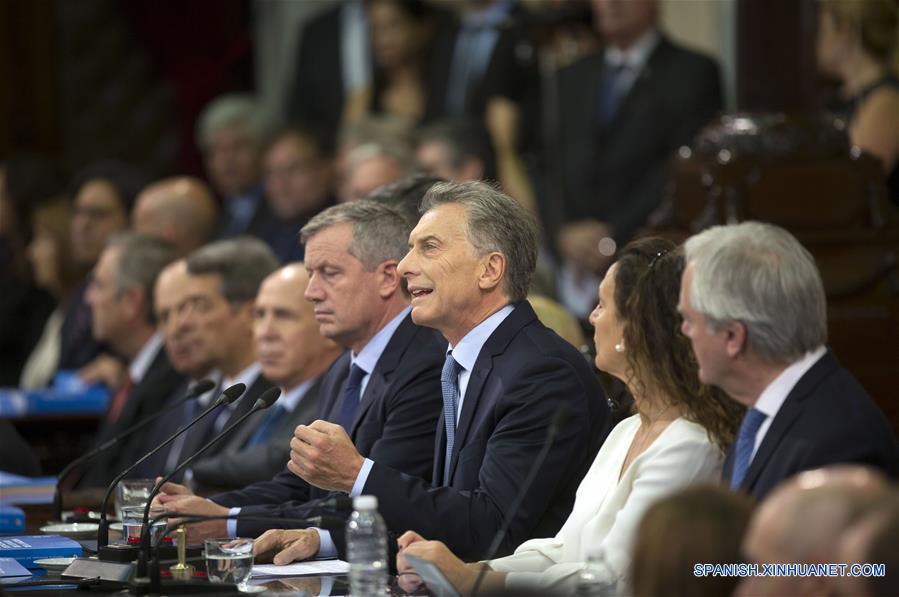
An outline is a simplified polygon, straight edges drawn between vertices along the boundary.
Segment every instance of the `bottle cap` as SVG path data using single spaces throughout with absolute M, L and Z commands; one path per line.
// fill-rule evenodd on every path
M 355 510 L 376 510 L 378 506 L 378 501 L 376 496 L 372 495 L 362 495 L 354 498 L 353 501 L 353 506 Z

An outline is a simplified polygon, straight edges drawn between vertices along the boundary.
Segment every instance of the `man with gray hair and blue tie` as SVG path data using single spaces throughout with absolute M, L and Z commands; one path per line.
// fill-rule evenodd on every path
M 678 309 L 683 316 L 682 331 L 691 341 L 698 363 L 701 382 L 718 386 L 748 409 L 736 440 L 725 461 L 723 477 L 733 487 L 761 499 L 781 481 L 804 470 L 840 463 L 857 463 L 875 466 L 894 478 L 899 476 L 899 454 L 895 439 L 882 412 L 860 384 L 825 346 L 827 338 L 826 299 L 822 279 L 811 254 L 787 231 L 771 224 L 747 222 L 736 225 L 713 227 L 688 239 L 685 244 L 687 266 L 684 272 Z

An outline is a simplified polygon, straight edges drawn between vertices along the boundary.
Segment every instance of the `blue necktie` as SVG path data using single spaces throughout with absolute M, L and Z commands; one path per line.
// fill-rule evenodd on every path
M 604 127 L 609 125 L 614 119 L 620 105 L 621 95 L 619 87 L 621 77 L 628 68 L 624 63 L 617 66 L 607 66 L 603 74 L 600 82 L 598 111 L 597 114 L 599 124 Z
M 244 449 L 248 449 L 264 443 L 272 436 L 282 418 L 287 411 L 282 405 L 276 403 L 271 409 L 267 416 L 247 442 Z
M 454 446 L 456 423 L 456 415 L 459 397 L 458 376 L 463 367 L 452 357 L 452 351 L 448 351 L 441 377 L 441 382 L 444 410 L 444 420 L 446 432 L 446 447 L 444 467 L 444 484 L 449 485 L 449 469 Z
M 733 490 L 739 488 L 745 477 L 750 464 L 758 430 L 768 416 L 756 409 L 749 409 L 745 415 L 739 430 L 735 445 L 734 462 L 730 485 Z
M 361 400 L 361 383 L 366 373 L 361 367 L 353 364 L 344 389 L 343 401 L 337 423 L 344 428 L 349 435 Z

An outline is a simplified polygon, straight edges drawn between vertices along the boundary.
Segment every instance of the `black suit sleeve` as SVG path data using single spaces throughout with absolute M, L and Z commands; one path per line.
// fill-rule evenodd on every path
M 465 560 L 479 559 L 484 556 L 492 539 L 501 525 L 544 443 L 548 423 L 559 406 L 577 407 L 571 396 L 584 396 L 574 371 L 560 360 L 543 359 L 510 379 L 514 385 L 508 388 L 496 388 L 502 395 L 495 408 L 485 416 L 496 419 L 485 446 L 471 437 L 460 453 L 456 475 L 477 474 L 476 490 L 460 491 L 450 487 L 433 487 L 424 480 L 404 474 L 376 461 L 363 492 L 379 496 L 379 509 L 393 532 L 412 529 L 429 538 L 438 537 L 455 553 Z M 507 553 L 527 537 L 534 524 L 548 509 L 558 489 L 574 466 L 578 466 L 588 441 L 590 417 L 582 401 L 577 412 L 571 412 L 572 424 L 565 426 L 559 433 L 538 473 L 537 480 L 527 492 L 500 548 L 500 553 Z

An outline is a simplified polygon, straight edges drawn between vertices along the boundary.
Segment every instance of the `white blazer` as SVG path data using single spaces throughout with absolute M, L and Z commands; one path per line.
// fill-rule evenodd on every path
M 646 509 L 653 503 L 687 485 L 720 479 L 723 454 L 709 439 L 704 428 L 683 418 L 675 419 L 645 451 L 634 460 L 619 480 L 622 465 L 640 423 L 639 415 L 634 415 L 622 421 L 612 430 L 578 488 L 572 512 L 555 538 L 529 540 L 518 547 L 512 555 L 490 561 L 491 569 L 507 572 L 506 584 L 507 588 L 573 590 L 589 549 L 600 545 L 606 561 L 611 569 L 609 581 L 622 582 L 629 570 L 632 543 L 639 523 Z

